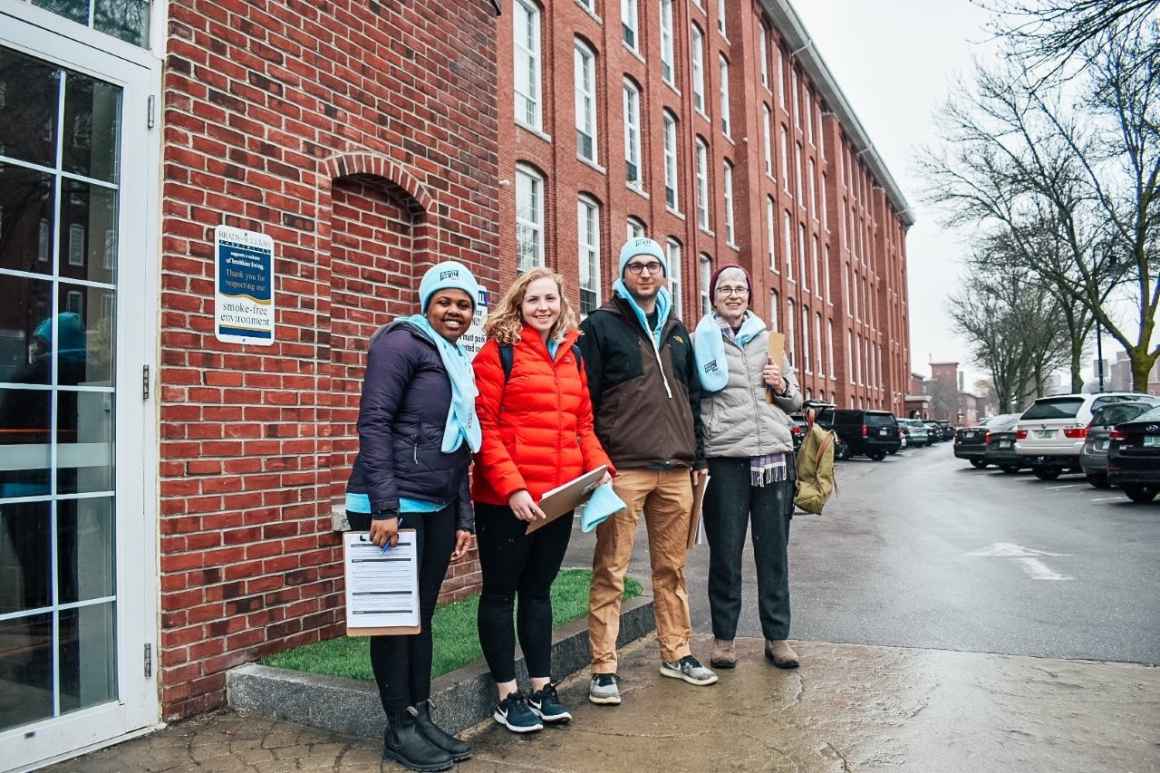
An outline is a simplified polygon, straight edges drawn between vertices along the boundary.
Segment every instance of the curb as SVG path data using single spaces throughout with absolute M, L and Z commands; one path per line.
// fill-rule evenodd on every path
M 375 683 L 274 668 L 253 663 L 231 669 L 227 675 L 227 700 L 230 707 L 240 712 L 255 714 L 315 727 L 352 737 L 379 739 L 382 735 L 385 720 Z M 488 719 L 494 707 L 494 683 L 485 663 L 481 660 L 435 679 L 432 685 L 433 716 L 447 732 L 456 733 Z M 588 667 L 590 660 L 586 618 L 580 618 L 555 631 L 552 649 L 553 677 L 561 679 Z M 650 596 L 640 596 L 623 603 L 617 646 L 622 647 L 655 631 L 654 602 Z M 526 684 L 527 672 L 523 654 L 516 649 L 517 679 Z

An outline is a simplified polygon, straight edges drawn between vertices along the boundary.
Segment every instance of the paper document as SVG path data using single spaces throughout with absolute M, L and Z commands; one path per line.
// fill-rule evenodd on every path
M 399 531 L 397 546 L 385 551 L 373 543 L 366 532 L 354 531 L 344 533 L 345 594 L 347 635 L 404 635 L 420 633 L 416 534 L 413 529 L 403 529 Z
M 599 486 L 607 470 L 607 465 L 601 465 L 593 470 L 547 492 L 540 498 L 539 506 L 548 518 L 529 522 L 526 533 L 530 534 L 566 514 L 573 511 L 588 499 Z
M 774 331 L 769 333 L 768 346 L 768 350 L 770 361 L 779 369 L 783 368 L 785 355 L 785 348 L 786 338 L 784 333 Z M 767 401 L 773 404 L 774 400 L 772 389 L 766 388 L 765 392 Z
M 693 496 L 693 505 L 687 538 L 687 548 L 691 548 L 696 545 L 705 544 L 705 535 L 703 523 L 703 501 L 711 478 L 706 474 L 699 484 L 694 485 Z

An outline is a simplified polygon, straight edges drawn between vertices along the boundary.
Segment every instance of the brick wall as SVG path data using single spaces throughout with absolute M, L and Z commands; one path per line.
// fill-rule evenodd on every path
M 461 259 L 496 291 L 498 236 L 495 15 L 490 1 L 340 0 L 336 2 L 212 0 L 169 4 L 168 55 L 164 80 L 164 151 L 161 353 L 161 695 L 165 720 L 186 716 L 222 704 L 226 669 L 279 649 L 336 635 L 342 623 L 340 549 L 329 518 L 355 450 L 353 422 L 367 334 L 391 316 L 415 311 L 415 279 L 437 259 Z M 222 223 L 263 232 L 275 239 L 277 334 L 272 347 L 221 344 L 213 338 L 212 227 Z M 448 590 L 461 593 L 478 569 L 470 561 L 451 570 Z

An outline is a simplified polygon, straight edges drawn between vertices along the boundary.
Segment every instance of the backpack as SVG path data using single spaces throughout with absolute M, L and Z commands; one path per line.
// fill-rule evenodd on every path
M 509 380 L 514 364 L 514 349 L 513 345 L 500 343 L 499 346 L 499 352 L 501 363 L 503 370 L 505 383 Z M 578 370 L 582 370 L 584 366 L 581 351 L 577 346 L 573 345 L 572 349 L 576 362 Z
M 796 458 L 797 486 L 794 504 L 806 513 L 821 514 L 826 502 L 836 487 L 833 434 L 812 421 L 809 430 L 805 436 Z

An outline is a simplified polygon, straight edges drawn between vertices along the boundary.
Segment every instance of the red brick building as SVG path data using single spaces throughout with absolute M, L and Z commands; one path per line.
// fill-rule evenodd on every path
M 616 254 L 628 233 L 645 232 L 669 250 L 681 313 L 693 325 L 708 304 L 707 283 L 713 267 L 739 262 L 754 274 L 754 308 L 786 335 L 806 395 L 855 407 L 885 408 L 903 414 L 910 362 L 905 233 L 913 221 L 903 196 L 792 7 L 782 0 L 506 0 L 499 30 L 499 101 L 502 281 L 511 279 L 520 265 L 549 264 L 576 281 L 583 308 L 603 302 L 614 279 Z

